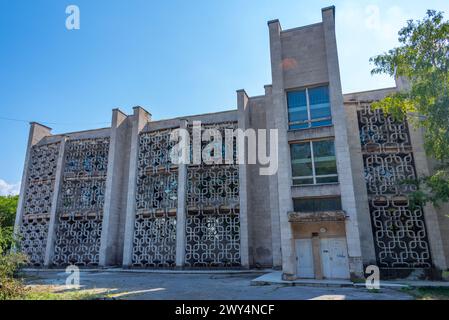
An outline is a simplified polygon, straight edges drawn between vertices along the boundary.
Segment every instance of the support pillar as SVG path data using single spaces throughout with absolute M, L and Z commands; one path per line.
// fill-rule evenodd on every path
M 123 258 L 123 230 L 121 220 L 122 212 L 126 210 L 126 192 L 129 163 L 129 128 L 130 128 L 128 116 L 118 109 L 114 109 L 112 117 L 110 141 L 110 147 L 108 157 L 108 163 L 106 183 L 105 196 L 100 247 L 99 265 L 103 267 L 110 265 L 120 264 Z
M 240 210 L 239 214 L 240 220 L 240 248 L 241 266 L 244 268 L 249 268 L 249 241 L 248 218 L 248 210 L 247 183 L 248 179 L 247 172 L 247 164 L 239 164 L 239 188 Z M 238 128 L 244 132 L 249 127 L 248 106 L 249 98 L 244 90 L 239 90 L 237 93 L 238 117 Z M 247 152 L 246 143 L 237 146 L 245 148 L 245 159 L 239 159 L 240 162 L 247 163 Z M 237 151 L 239 155 L 241 152 Z
M 188 135 L 183 135 L 183 131 L 185 134 L 188 125 L 187 120 L 180 120 L 181 138 L 180 146 L 184 149 L 181 150 L 182 154 L 180 163 L 178 165 L 178 186 L 177 190 L 178 198 L 177 212 L 176 227 L 176 268 L 182 268 L 185 262 L 186 238 L 186 217 L 187 213 L 186 206 L 187 180 L 187 161 L 190 150 L 189 146 L 190 144 Z
M 46 249 L 44 260 L 44 266 L 48 268 L 51 266 L 54 252 L 54 248 L 56 239 L 56 233 L 58 222 L 57 212 L 59 195 L 61 189 L 64 172 L 64 159 L 66 139 L 64 136 L 60 143 L 59 152 L 57 162 L 57 167 L 55 175 L 55 180 L 52 201 L 51 205 L 50 220 L 49 224 L 47 240 Z
M 129 166 L 129 173 L 127 187 L 127 195 L 126 216 L 124 240 L 123 261 L 123 267 L 130 267 L 132 264 L 132 257 L 134 233 L 134 226 L 136 215 L 136 191 L 137 185 L 136 183 L 138 163 L 139 141 L 139 136 L 142 131 L 148 122 L 151 121 L 151 114 L 149 113 L 141 107 L 133 107 L 134 113 L 132 120 L 131 143 Z
M 282 257 L 281 244 L 280 227 L 279 206 L 278 181 L 277 173 L 269 176 L 269 195 L 270 201 L 271 223 L 272 249 L 273 268 L 276 269 L 282 268 Z M 271 130 L 276 128 L 274 123 L 274 119 L 273 108 L 267 108 L 266 112 L 267 114 L 266 121 L 267 119 L 267 129 Z M 266 106 L 272 106 L 272 86 L 268 84 L 265 88 L 265 94 L 267 101 Z M 267 150 L 269 147 L 271 136 L 268 136 L 267 143 Z M 278 144 L 278 141 L 274 142 Z
M 346 121 L 346 115 L 344 107 L 344 102 L 341 85 L 339 65 L 335 29 L 335 7 L 329 7 L 322 10 L 322 15 L 326 52 L 328 70 L 330 99 L 332 116 L 335 134 L 335 148 L 341 196 L 342 206 L 348 217 L 346 221 L 346 237 L 348 248 L 349 266 L 351 277 L 360 278 L 364 277 L 361 247 L 361 243 L 359 231 L 354 183 L 348 139 L 348 129 Z
M 429 241 L 432 260 L 434 266 L 440 270 L 445 270 L 448 268 L 446 260 L 443 243 L 441 236 L 437 212 L 434 206 L 430 203 L 423 207 L 425 221 L 427 234 Z M 430 176 L 430 168 L 424 146 L 424 133 L 422 128 L 417 128 L 413 126 L 413 122 L 408 119 L 409 133 L 412 146 L 414 160 L 417 177 Z M 398 91 L 405 91 L 410 90 L 410 83 L 404 77 L 396 78 L 396 84 Z
M 288 220 L 288 212 L 293 211 L 293 203 L 291 189 L 292 182 L 291 175 L 291 168 L 290 149 L 287 136 L 288 126 L 288 121 L 286 97 L 284 82 L 281 37 L 281 27 L 278 20 L 268 22 L 270 41 L 271 62 L 272 76 L 272 95 L 273 115 L 274 126 L 278 131 L 279 142 L 278 151 L 280 155 L 279 160 L 277 177 L 280 230 L 281 237 L 283 280 L 291 280 L 296 278 L 296 265 L 295 242 L 294 243 L 292 228 Z

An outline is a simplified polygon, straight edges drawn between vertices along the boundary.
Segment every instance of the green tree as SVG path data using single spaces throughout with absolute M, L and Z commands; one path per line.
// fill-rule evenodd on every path
M 13 235 L 13 231 L 16 211 L 18 200 L 18 196 L 0 196 L 0 255 L 6 253 L 11 248 L 14 239 Z
M 14 224 L 16 212 L 18 201 L 18 196 L 0 196 L 0 226 L 5 227 L 14 226 Z
M 404 183 L 414 183 L 419 187 L 418 191 L 411 195 L 413 204 L 423 205 L 430 201 L 437 206 L 441 203 L 449 201 L 449 42 L 449 22 L 444 20 L 443 13 L 432 10 L 428 10 L 423 20 L 416 21 L 412 20 L 408 21 L 406 26 L 399 31 L 399 40 L 400 46 L 370 60 L 375 66 L 371 74 L 385 74 L 395 77 L 402 77 L 408 80 L 409 88 L 401 92 L 395 93 L 378 102 L 373 104 L 373 108 L 380 108 L 385 112 L 393 115 L 397 120 L 403 120 L 407 117 L 414 127 L 424 128 L 424 142 L 427 155 L 435 159 L 439 164 L 435 169 L 431 176 L 420 177 L 415 181 L 408 181 Z

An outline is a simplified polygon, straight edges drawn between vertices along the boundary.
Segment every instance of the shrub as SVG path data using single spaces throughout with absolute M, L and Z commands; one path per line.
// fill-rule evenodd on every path
M 18 269 L 27 263 L 27 256 L 21 253 L 11 252 L 11 249 L 15 243 L 14 234 L 14 221 L 18 198 L 17 196 L 7 196 L 5 197 L 0 197 L 0 300 L 19 299 L 24 298 L 27 291 L 26 287 L 20 279 L 17 279 Z
M 20 267 L 26 264 L 27 258 L 24 254 L 20 253 L 10 253 L 6 254 L 0 254 L 0 300 L 19 299 L 24 297 L 27 290 L 21 280 L 15 278 L 17 274 Z

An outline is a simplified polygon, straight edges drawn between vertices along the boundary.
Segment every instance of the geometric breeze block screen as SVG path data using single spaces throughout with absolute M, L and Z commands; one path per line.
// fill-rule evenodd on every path
M 405 185 L 400 181 L 416 178 L 416 173 L 412 149 L 407 122 L 397 122 L 390 115 L 386 115 L 380 110 L 373 110 L 368 103 L 359 107 L 357 112 L 364 165 L 365 179 L 368 193 L 370 213 L 378 265 L 382 268 L 431 268 L 431 258 L 424 215 L 422 208 L 418 206 L 410 206 L 407 194 L 415 190 L 413 185 Z

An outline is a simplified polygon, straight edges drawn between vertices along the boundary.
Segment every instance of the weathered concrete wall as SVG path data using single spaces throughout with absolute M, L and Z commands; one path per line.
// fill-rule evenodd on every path
M 348 141 L 351 160 L 351 169 L 353 173 L 353 177 L 354 189 L 357 190 L 356 202 L 357 218 L 360 236 L 360 241 L 363 264 L 366 265 L 371 265 L 376 264 L 376 257 L 371 222 L 366 185 L 364 174 L 364 166 L 359 131 L 356 105 L 348 103 L 345 103 L 345 110 L 347 119 L 348 133 Z
M 326 51 L 323 24 L 319 23 L 313 25 L 292 29 L 281 32 L 282 58 L 282 63 L 284 82 L 284 88 L 288 89 L 320 84 L 328 82 L 328 72 L 326 60 Z
M 295 223 L 293 226 L 293 232 L 295 239 L 308 239 L 312 238 L 313 234 L 318 233 L 321 238 L 328 237 L 345 237 L 346 232 L 345 231 L 345 224 L 342 222 L 326 222 L 322 222 L 310 223 Z M 322 233 L 320 230 L 323 228 L 327 229 L 325 233 Z
M 259 266 L 270 267 L 273 265 L 272 254 L 272 235 L 271 224 L 270 199 L 267 195 L 269 194 L 269 176 L 260 175 L 258 164 L 247 166 L 249 174 L 248 203 L 249 201 L 248 218 L 248 222 L 250 230 L 250 240 L 249 244 L 250 256 L 250 261 L 253 266 Z M 260 129 L 266 129 L 266 111 L 265 113 L 266 104 L 264 98 L 253 98 L 249 100 L 249 120 L 250 128 L 257 130 Z

